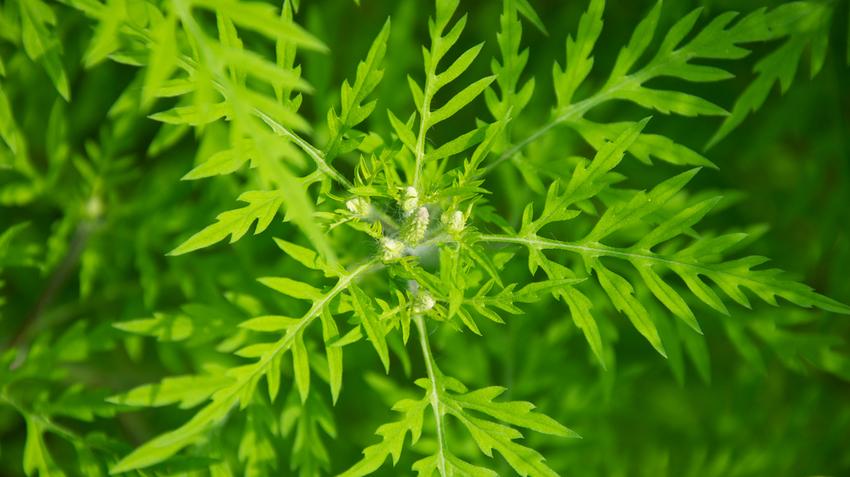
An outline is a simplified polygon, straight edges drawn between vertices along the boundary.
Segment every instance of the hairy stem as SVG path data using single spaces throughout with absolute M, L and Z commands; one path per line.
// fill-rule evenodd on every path
M 430 112 L 431 78 L 434 72 L 429 72 L 426 78 L 421 115 L 415 153 L 415 166 L 413 186 L 418 191 L 419 187 L 421 172 L 423 165 L 425 153 L 425 142 L 430 120 Z

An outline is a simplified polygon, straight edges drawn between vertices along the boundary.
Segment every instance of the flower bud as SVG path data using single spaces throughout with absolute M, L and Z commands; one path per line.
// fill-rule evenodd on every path
M 432 310 L 436 303 L 435 299 L 426 291 L 424 291 L 416 296 L 414 303 L 413 310 L 416 313 L 423 313 Z
M 390 238 L 386 238 L 381 239 L 382 257 L 383 261 L 392 261 L 401 258 L 405 249 L 405 245 L 400 241 Z
M 450 233 L 455 234 L 459 233 L 463 231 L 465 227 L 465 219 L 464 215 L 461 211 L 457 210 L 450 215 L 446 221 L 447 227 Z
M 418 207 L 419 203 L 419 199 L 417 190 L 413 186 L 408 186 L 405 190 L 403 194 L 402 202 L 401 206 L 403 211 L 405 215 L 409 215 Z
M 430 222 L 430 216 L 427 207 L 420 207 L 412 217 L 406 229 L 403 237 L 406 242 L 411 245 L 415 245 L 424 239 L 426 233 Z
M 348 200 L 345 205 L 348 210 L 354 215 L 360 217 L 365 217 L 369 215 L 371 207 L 369 203 L 364 199 L 360 197 L 355 197 L 355 198 Z

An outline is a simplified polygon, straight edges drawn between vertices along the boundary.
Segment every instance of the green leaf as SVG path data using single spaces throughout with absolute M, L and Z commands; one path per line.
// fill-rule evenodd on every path
M 152 43 L 142 89 L 142 103 L 146 105 L 150 104 L 163 84 L 171 77 L 176 68 L 179 53 L 176 35 L 176 16 L 170 13 L 166 18 L 155 25 L 152 32 Z
M 315 270 L 322 271 L 326 277 L 339 276 L 345 271 L 337 267 L 329 265 L 314 251 L 276 237 L 274 240 L 278 247 L 288 255 L 306 267 Z
M 636 264 L 636 267 L 644 282 L 656 298 L 664 304 L 674 315 L 682 320 L 695 331 L 701 334 L 703 333 L 694 315 L 683 298 L 654 271 L 651 264 Z
M 301 77 L 300 72 L 284 68 L 258 54 L 246 49 L 229 47 L 231 48 L 221 48 L 217 55 L 229 64 L 236 65 L 239 69 L 259 80 L 275 86 L 308 93 L 313 93 L 313 87 Z
M 114 404 L 144 407 L 157 407 L 178 404 L 181 409 L 189 409 L 208 400 L 212 394 L 232 383 L 232 379 L 226 376 L 218 375 L 192 375 L 165 378 L 159 383 L 140 386 L 124 393 L 109 397 L 108 401 Z
M 26 157 L 26 147 L 25 138 L 21 133 L 15 120 L 9 100 L 4 90 L 2 83 L 0 83 L 0 136 L 13 154 L 21 156 L 22 158 Z
M 237 200 L 248 203 L 248 205 L 242 208 L 224 212 L 216 217 L 217 222 L 195 234 L 169 253 L 169 255 L 180 255 L 213 245 L 230 235 L 230 243 L 237 241 L 245 235 L 253 222 L 257 221 L 255 234 L 259 234 L 267 228 L 280 208 L 284 199 L 282 194 L 278 191 L 251 191 L 241 194 Z
M 485 91 L 485 101 L 490 112 L 498 120 L 508 122 L 512 116 L 517 117 L 528 103 L 534 90 L 535 80 L 530 79 L 520 86 L 520 78 L 527 62 L 529 53 L 528 49 L 520 51 L 522 37 L 522 24 L 518 18 L 521 10 L 527 18 L 539 21 L 535 12 L 525 0 L 503 0 L 503 11 L 500 17 L 500 31 L 497 36 L 501 60 L 494 59 L 491 63 L 491 69 L 496 78 L 499 94 L 492 88 Z M 500 144 L 500 150 L 504 148 L 510 139 L 509 131 L 505 131 L 503 140 L 504 144 Z M 545 33 L 542 24 L 534 23 Z
M 637 331 L 641 333 L 660 354 L 666 357 L 665 351 L 656 327 L 645 308 L 635 296 L 633 287 L 626 279 L 603 266 L 596 261 L 592 266 L 602 287 L 610 298 L 615 307 L 629 318 Z
M 502 387 L 492 386 L 453 396 L 452 400 L 458 403 L 464 408 L 480 412 L 505 423 L 547 434 L 565 437 L 579 437 L 575 433 L 548 416 L 532 411 L 536 408 L 533 404 L 524 401 L 494 402 L 494 400 L 508 390 Z
M 438 89 L 450 83 L 459 77 L 462 73 L 466 71 L 478 55 L 483 47 L 483 43 L 479 43 L 465 51 L 460 55 L 446 68 L 435 77 L 434 87 Z
M 309 393 L 310 385 L 310 378 L 309 359 L 308 352 L 304 344 L 303 337 L 300 333 L 294 337 L 292 349 L 293 357 L 293 367 L 296 384 L 302 403 L 306 402 Z
M 350 286 L 350 295 L 354 314 L 360 321 L 370 341 L 377 352 L 386 371 L 389 372 L 389 357 L 386 339 L 387 332 L 384 327 L 373 307 L 370 298 L 356 285 Z
M 535 233 L 547 224 L 557 221 L 567 220 L 576 216 L 576 212 L 567 210 L 569 206 L 594 196 L 607 184 L 603 179 L 610 171 L 620 163 L 626 150 L 636 141 L 649 119 L 647 118 L 630 126 L 617 136 L 613 142 L 608 143 L 600 149 L 587 167 L 581 164 L 576 167 L 563 193 L 559 196 L 557 182 L 553 182 L 546 199 L 544 210 L 538 218 L 524 226 L 521 233 L 526 235 Z
M 270 361 L 268 370 L 266 374 L 266 377 L 270 401 L 274 402 L 278 394 L 280 389 L 281 363 L 283 359 L 283 355 L 273 356 Z
M 582 16 L 579 23 L 579 28 L 575 38 L 569 35 L 566 41 L 566 60 L 563 70 L 556 64 L 553 68 L 553 79 L 559 108 L 564 108 L 571 104 L 575 93 L 578 88 L 588 76 L 594 63 L 592 52 L 596 42 L 600 35 L 603 24 L 602 17 L 605 4 L 604 0 L 591 0 L 587 10 Z
M 322 299 L 324 295 L 321 290 L 306 283 L 295 280 L 285 277 L 264 277 L 257 279 L 260 283 L 282 294 L 298 299 L 316 301 Z
M 764 103 L 774 84 L 779 81 L 783 93 L 788 89 L 794 77 L 806 45 L 806 37 L 797 36 L 792 38 L 779 48 L 763 58 L 755 65 L 756 79 L 748 86 L 737 100 L 731 113 L 723 122 L 717 131 L 708 142 L 707 147 L 711 147 L 717 143 L 743 122 L 747 115 L 759 109 Z
M 416 149 L 416 137 L 411 129 L 397 118 L 392 112 L 388 110 L 388 116 L 393 129 L 398 137 L 407 148 L 413 153 Z
M 173 315 L 155 312 L 152 318 L 141 319 L 118 322 L 113 324 L 114 327 L 123 331 L 145 336 L 151 336 L 162 342 L 175 342 L 182 341 L 191 337 L 195 331 L 195 327 L 191 318 L 182 314 Z
M 110 473 L 114 474 L 121 473 L 150 466 L 160 462 L 172 456 L 181 449 L 193 441 L 207 428 L 225 417 L 230 408 L 230 404 L 223 401 L 216 401 L 214 396 L 214 401 L 202 409 L 189 421 L 181 427 L 157 437 L 138 447 L 132 452 L 123 458 L 110 469 Z
M 665 114 L 673 113 L 683 116 L 689 117 L 701 115 L 716 115 L 723 116 L 729 114 L 724 109 L 700 97 L 680 92 L 651 89 L 643 87 L 637 87 L 632 89 L 623 88 L 618 90 L 615 97 L 621 99 L 628 100 L 648 109 L 653 109 Z
M 291 348 L 295 334 L 287 333 L 263 352 L 262 357 L 253 364 L 228 369 L 227 375 L 235 380 L 233 384 L 218 391 L 213 395 L 211 401 L 180 427 L 149 440 L 124 457 L 109 470 L 114 474 L 148 467 L 166 460 L 185 447 L 195 442 L 211 427 L 225 419 L 237 403 L 241 403 L 243 410 L 253 397 L 256 386 L 261 377 L 275 368 L 276 358 Z M 355 268 L 348 273 L 340 277 L 336 285 L 308 310 L 301 318 L 300 330 L 317 318 L 323 307 L 350 286 L 354 280 L 375 267 L 376 261 L 370 261 Z
M 727 115 L 722 126 L 709 143 L 713 145 L 741 122 L 749 111 L 760 106 L 776 78 L 787 89 L 800 58 L 801 45 L 811 40 L 815 53 L 812 57 L 812 75 L 819 70 L 826 40 L 823 26 L 833 11 L 828 4 L 805 2 L 789 2 L 770 10 L 760 9 L 733 23 L 737 13 L 729 12 L 719 15 L 695 35 L 691 33 L 703 9 L 696 9 L 680 19 L 670 28 L 652 59 L 638 69 L 633 68 L 648 49 L 657 27 L 661 2 L 657 4 L 635 29 L 627 46 L 621 50 L 611 74 L 603 86 L 580 101 L 574 101 L 575 92 L 588 76 L 593 66 L 593 48 L 602 28 L 603 0 L 593 0 L 581 19 L 576 39 L 568 37 L 566 66 L 562 71 L 556 63 L 553 73 L 558 106 L 552 119 L 501 155 L 488 171 L 497 164 L 510 159 L 522 149 L 560 124 L 579 125 L 588 112 L 614 99 L 624 99 L 661 112 L 687 116 L 706 115 Z M 750 52 L 741 45 L 789 37 L 787 42 L 756 65 L 762 73 L 747 89 L 731 113 L 704 98 L 679 91 L 650 89 L 644 85 L 655 77 L 672 77 L 691 82 L 714 82 L 731 78 L 732 74 L 719 67 L 693 63 L 700 60 L 736 60 L 746 57 Z M 700 155 L 680 149 L 690 157 L 679 161 L 669 152 L 663 154 L 669 161 L 674 163 L 699 164 Z M 669 149 L 673 144 L 655 136 L 653 141 Z M 651 152 L 645 149 L 636 155 L 646 160 Z M 589 140 L 597 148 L 600 141 Z
M 616 61 L 609 78 L 609 81 L 622 77 L 629 73 L 634 65 L 646 51 L 652 40 L 659 20 L 661 10 L 662 2 L 658 1 L 647 16 L 642 20 L 634 30 L 628 44 L 619 52 Z
M 454 139 L 442 145 L 438 148 L 427 153 L 426 157 L 426 161 L 434 161 L 456 155 L 482 142 L 486 135 L 488 127 L 480 127 L 458 136 Z M 394 123 L 393 128 L 399 133 Z M 415 136 L 413 143 L 415 146 Z
M 327 308 L 323 308 L 320 316 L 322 324 L 323 336 L 328 364 L 328 370 L 329 382 L 333 404 L 337 402 L 342 385 L 343 367 L 343 351 L 341 346 L 332 346 L 339 335 L 339 331 L 336 323 Z
M 26 438 L 23 455 L 23 469 L 27 476 L 38 474 L 47 477 L 53 476 L 62 477 L 66 475 L 57 465 L 51 456 L 47 448 L 44 438 L 44 425 L 40 420 L 33 416 L 26 419 Z
M 406 399 L 398 402 L 393 406 L 393 410 L 403 413 L 403 417 L 398 421 L 380 426 L 375 433 L 382 438 L 381 442 L 368 447 L 363 452 L 363 458 L 354 465 L 338 476 L 341 477 L 360 477 L 372 474 L 384 463 L 387 457 L 392 456 L 393 464 L 398 463 L 408 432 L 412 437 L 412 443 L 416 443 L 421 435 L 423 422 L 424 412 L 428 404 L 428 399 L 414 400 Z
M 546 29 L 542 21 L 536 12 L 527 0 L 514 0 L 518 11 L 543 34 L 548 34 Z
M 305 31 L 298 25 L 281 17 L 278 13 L 278 8 L 272 5 L 259 2 L 242 2 L 234 0 L 206 0 L 195 3 L 196 6 L 224 14 L 235 23 L 240 26 L 251 30 L 273 39 L 281 39 L 295 44 L 301 47 L 318 51 L 326 51 L 327 47 L 320 41 Z
M 645 235 L 636 243 L 636 247 L 642 249 L 650 249 L 663 242 L 688 231 L 691 227 L 702 219 L 722 198 L 720 197 L 715 197 L 700 202 L 681 211 L 655 228 L 649 233 Z
M 116 51 L 120 46 L 119 32 L 122 25 L 127 19 L 127 10 L 126 5 L 122 2 L 111 1 L 106 3 L 102 12 L 102 19 L 97 28 L 93 37 L 90 42 L 83 61 L 86 68 L 90 68 L 98 64 Z
M 369 95 L 376 89 L 383 77 L 382 65 L 386 52 L 390 29 L 390 21 L 388 18 L 381 30 L 374 40 L 365 59 L 358 64 L 354 82 L 351 86 L 347 80 L 343 82 L 341 90 L 341 108 L 339 116 L 332 109 L 328 115 L 328 125 L 332 136 L 325 150 L 327 158 L 333 158 L 338 152 L 340 143 L 350 130 L 367 119 L 375 108 L 375 101 L 364 103 Z M 357 146 L 353 144 L 340 152 L 345 152 Z M 391 121 L 395 118 L 391 117 Z
M 231 114 L 232 113 L 230 105 L 226 102 L 218 102 L 220 103 L 211 104 L 183 106 L 178 106 L 168 110 L 152 114 L 148 118 L 168 124 L 177 125 L 181 125 L 200 126 L 211 123 Z
M 654 213 L 674 199 L 688 182 L 695 176 L 699 169 L 694 169 L 682 173 L 659 184 L 648 193 L 638 192 L 629 200 L 609 207 L 596 223 L 591 231 L 584 237 L 583 242 L 598 242 L 617 231 L 639 225 L 646 216 Z
M 450 23 L 458 4 L 458 0 L 438 0 L 436 4 L 436 16 L 430 21 L 429 34 L 431 42 L 430 49 L 423 49 L 425 76 L 424 90 L 410 77 L 409 82 L 416 108 L 419 113 L 419 128 L 412 149 L 415 160 L 411 183 L 414 189 L 419 190 L 422 171 L 425 165 L 426 155 L 425 147 L 429 130 L 435 125 L 451 117 L 485 91 L 495 78 L 495 76 L 486 77 L 473 82 L 457 93 L 436 110 L 431 107 L 438 92 L 466 71 L 480 51 L 481 45 L 474 46 L 461 54 L 446 68 L 440 71 L 439 64 L 459 38 L 466 25 L 466 15 L 462 17 L 449 28 Z M 408 135 L 405 144 L 409 147 L 410 139 Z
M 574 285 L 583 282 L 584 278 L 562 278 L 558 279 L 553 279 L 535 282 L 530 283 L 512 294 L 513 299 L 518 302 L 527 302 L 529 303 L 539 301 L 544 295 L 551 294 L 558 295 Z
M 521 445 L 513 441 L 523 436 L 518 431 L 506 426 L 472 417 L 461 420 L 469 431 L 481 451 L 488 456 L 492 456 L 493 450 L 497 450 L 513 469 L 520 475 L 536 475 L 548 477 L 555 477 L 559 475 L 544 463 L 545 460 L 541 454 L 530 448 Z
M 437 110 L 431 112 L 430 118 L 433 125 L 451 117 L 461 109 L 466 106 L 486 89 L 496 77 L 490 76 L 481 79 L 471 84 L 452 97 L 450 100 Z
M 279 332 L 298 324 L 301 319 L 277 315 L 264 315 L 244 321 L 238 325 L 239 327 L 258 332 Z
M 31 59 L 41 64 L 50 78 L 56 89 L 66 101 L 70 101 L 70 90 L 67 76 L 63 67 L 61 59 L 61 42 L 56 34 L 49 31 L 49 26 L 56 25 L 56 18 L 52 8 L 40 0 L 27 0 L 20 3 L 21 25 L 21 33 L 24 50 Z
M 604 370 L 606 367 L 603 352 L 603 346 L 601 336 L 597 324 L 590 311 L 592 303 L 586 296 L 579 291 L 573 288 L 569 288 L 561 295 L 569 308 L 571 316 L 577 327 L 581 330 L 593 353 L 597 360 Z
M 628 147 L 628 152 L 644 163 L 651 164 L 651 158 L 653 157 L 675 165 L 705 166 L 717 169 L 716 165 L 697 152 L 662 135 L 643 133 Z M 607 141 L 614 141 L 619 134 L 632 123 L 618 123 L 600 124 L 582 119 L 568 122 L 583 138 L 597 150 L 601 149 Z
M 256 344 L 251 344 L 237 350 L 234 354 L 240 357 L 247 358 L 258 358 L 264 355 L 268 352 L 274 349 L 274 343 L 254 343 Z
M 231 148 L 216 152 L 181 178 L 181 180 L 195 180 L 220 175 L 225 175 L 230 174 L 240 169 L 243 165 L 254 157 L 253 147 L 249 142 L 239 147 Z
M 258 111 L 262 114 L 261 118 L 267 117 L 286 128 L 302 132 L 310 132 L 312 127 L 302 116 L 298 114 L 296 109 L 288 105 L 282 104 L 273 98 L 265 94 L 260 93 L 251 89 L 239 86 L 234 88 L 231 96 L 228 100 L 227 104 L 237 104 L 241 106 L 242 103 L 253 108 L 252 113 L 258 115 Z

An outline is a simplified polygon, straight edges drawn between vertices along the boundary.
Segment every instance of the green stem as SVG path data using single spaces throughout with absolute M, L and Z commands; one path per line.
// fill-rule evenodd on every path
M 484 235 L 478 237 L 480 241 L 488 242 L 520 244 L 538 249 L 563 250 L 594 258 L 604 256 L 625 260 L 635 265 L 640 262 L 652 262 L 663 265 L 675 271 L 685 269 L 696 275 L 701 275 L 714 278 L 720 276 L 730 277 L 748 288 L 755 289 L 765 285 L 766 281 L 761 281 L 745 273 L 737 273 L 720 267 L 716 268 L 697 262 L 685 261 L 657 254 L 649 250 L 615 248 L 597 242 L 583 243 L 560 242 L 560 241 L 533 236 L 527 237 L 517 237 L 502 235 Z M 828 299 L 815 303 L 818 307 L 839 313 L 850 313 L 850 308 L 838 302 L 832 302 Z M 795 293 L 792 289 L 783 289 L 783 291 Z M 776 283 L 772 286 L 781 286 Z
M 426 79 L 425 89 L 423 93 L 423 102 L 421 111 L 422 116 L 420 120 L 419 129 L 415 149 L 415 165 L 413 187 L 418 191 L 425 153 L 425 142 L 430 120 L 431 80 L 432 74 L 429 73 Z
M 256 108 L 252 108 L 252 112 L 263 121 L 276 133 L 289 139 L 305 152 L 316 163 L 318 170 L 327 176 L 337 181 L 347 189 L 353 188 L 353 184 L 344 176 L 327 162 L 322 152 L 307 141 L 296 134 L 296 133 L 285 127 L 263 112 Z
M 298 323 L 288 330 L 285 336 L 276 343 L 271 351 L 266 353 L 256 364 L 256 368 L 251 375 L 242 380 L 246 383 L 257 377 L 266 373 L 271 362 L 281 353 L 290 349 L 295 337 L 300 334 L 317 318 L 321 315 L 322 309 L 326 306 L 338 295 L 349 288 L 352 282 L 364 274 L 377 268 L 380 263 L 376 258 L 361 265 L 348 274 L 341 276 L 335 286 L 318 300 L 314 301 L 311 307 Z
M 586 112 L 605 102 L 616 98 L 619 91 L 628 88 L 638 86 L 657 76 L 660 69 L 675 61 L 686 62 L 695 56 L 681 50 L 674 50 L 664 57 L 654 59 L 651 63 L 639 71 L 629 75 L 625 75 L 613 83 L 609 82 L 593 95 L 579 102 L 570 104 L 556 112 L 556 115 L 540 128 L 504 152 L 487 166 L 480 170 L 479 177 L 487 174 L 503 162 L 510 159 L 531 143 L 543 136 L 558 125 L 581 119 Z
M 582 101 L 569 105 L 560 113 L 530 135 L 523 139 L 507 150 L 485 167 L 481 169 L 478 175 L 480 177 L 486 175 L 502 163 L 510 159 L 531 143 L 543 136 L 556 126 L 569 121 L 579 119 L 589 110 L 602 103 L 610 99 L 615 89 L 619 89 L 619 87 L 614 87 L 600 92 Z
M 413 319 L 416 325 L 420 339 L 420 343 L 428 377 L 430 383 L 429 398 L 430 404 L 434 415 L 438 445 L 437 464 L 441 477 L 447 477 L 447 448 L 444 427 L 442 404 L 440 398 L 442 391 L 441 387 L 439 383 L 440 373 L 432 354 L 428 338 L 428 333 L 422 315 L 415 315 Z
M 347 289 L 353 282 L 366 273 L 379 269 L 381 261 L 373 259 L 340 276 L 334 287 L 313 303 L 309 310 L 302 316 L 299 322 L 288 329 L 285 335 L 281 338 L 253 364 L 241 374 L 235 382 L 215 392 L 211 402 L 198 412 L 187 422 L 178 428 L 149 441 L 126 456 L 111 469 L 113 473 L 126 472 L 158 463 L 166 459 L 194 441 L 198 435 L 208 430 L 211 423 L 224 418 L 243 396 L 260 378 L 268 373 L 274 360 L 291 348 L 296 338 L 304 332 L 320 315 L 323 309 L 338 295 Z M 152 448 L 159 448 L 156 458 L 141 457 Z
M 555 240 L 538 237 L 518 237 L 503 235 L 495 235 L 481 234 L 478 239 L 485 242 L 506 243 L 518 244 L 539 249 L 550 249 L 565 250 L 587 256 L 607 256 L 631 261 L 636 260 L 658 262 L 666 265 L 688 268 L 702 274 L 709 273 L 713 274 L 720 273 L 734 276 L 738 278 L 746 278 L 731 273 L 714 269 L 697 264 L 673 259 L 658 255 L 649 251 L 630 251 L 607 246 L 599 243 L 580 243 L 562 242 Z

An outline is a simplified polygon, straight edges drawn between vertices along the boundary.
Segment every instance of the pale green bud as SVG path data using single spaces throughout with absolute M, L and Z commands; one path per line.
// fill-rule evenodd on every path
M 405 245 L 400 241 L 390 238 L 386 238 L 381 239 L 382 257 L 383 261 L 392 261 L 401 258 L 405 249 Z
M 401 206 L 406 216 L 410 214 L 418 207 L 419 203 L 419 199 L 417 190 L 413 186 L 409 186 L 404 190 Z
M 420 314 L 431 310 L 435 306 L 436 302 L 434 298 L 426 291 L 424 291 L 417 295 L 414 304 L 413 311 Z
M 371 205 L 364 199 L 360 197 L 356 197 L 351 199 L 346 202 L 346 208 L 354 215 L 361 217 L 365 217 L 369 215 L 371 210 Z

